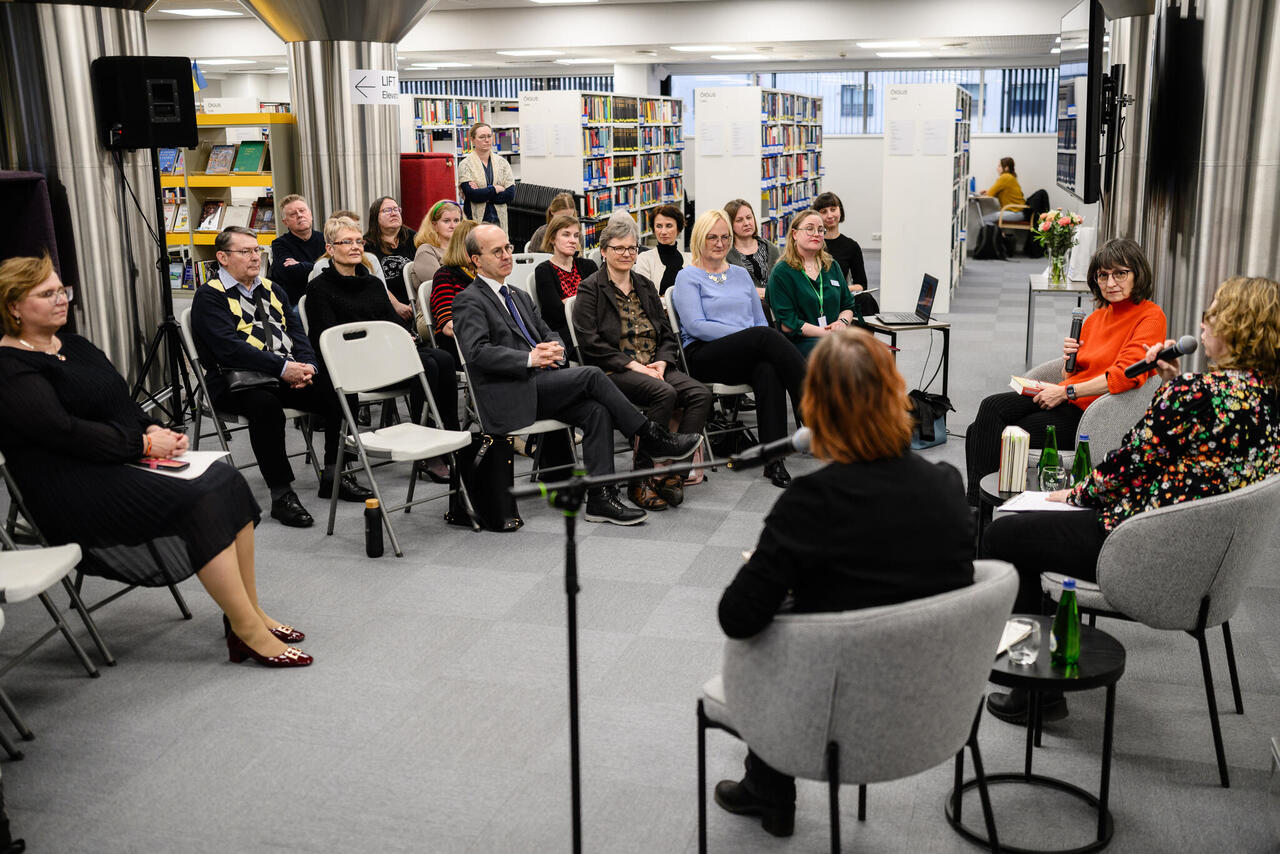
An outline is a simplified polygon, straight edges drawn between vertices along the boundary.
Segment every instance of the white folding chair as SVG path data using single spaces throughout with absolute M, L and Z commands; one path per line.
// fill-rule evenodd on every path
M 182 311 L 179 317 L 179 323 L 191 370 L 197 380 L 197 397 L 193 407 L 193 430 L 191 438 L 191 450 L 199 450 L 201 439 L 216 436 L 222 450 L 227 452 L 238 469 L 252 468 L 257 462 L 236 464 L 230 448 L 229 436 L 232 431 L 248 429 L 248 419 L 240 415 L 215 410 L 206 384 L 203 367 L 196 348 L 191 330 L 191 308 Z M 285 408 L 283 412 L 286 419 L 302 419 L 302 429 L 306 450 L 288 456 L 305 456 L 310 463 L 318 479 L 321 475 L 319 461 L 313 447 L 312 432 L 310 426 L 310 414 L 300 410 Z M 215 429 L 213 434 L 201 432 L 201 423 L 206 416 L 213 422 Z M 228 423 L 236 425 L 228 428 Z
M 357 396 L 359 405 L 367 406 L 373 403 L 383 403 L 382 411 L 380 417 L 380 426 L 385 427 L 399 422 L 398 408 L 393 402 L 388 409 L 387 403 L 407 394 L 403 391 L 389 390 L 368 393 L 362 393 Z M 297 306 L 304 333 L 310 337 L 310 325 L 305 309 L 307 295 L 303 295 L 299 300 Z
M 361 433 L 345 396 L 399 384 L 415 378 L 420 384 L 431 414 L 438 425 L 442 421 L 412 339 L 403 327 L 386 320 L 341 324 L 325 331 L 320 337 L 320 348 L 344 415 L 348 441 L 353 444 L 379 503 L 380 512 L 397 557 L 404 556 L 390 520 L 390 511 L 404 509 L 407 513 L 413 505 L 451 494 L 452 490 L 430 498 L 413 500 L 417 480 L 416 471 L 411 475 L 405 503 L 389 507 L 383 499 L 369 461 L 371 456 L 390 461 L 417 461 L 447 455 L 456 467 L 454 452 L 470 444 L 471 434 L 466 431 L 452 431 L 405 423 Z M 335 488 L 330 501 L 328 534 L 333 534 L 338 492 Z M 469 514 L 473 515 L 471 502 L 464 483 L 459 479 L 460 489 Z M 337 458 L 337 470 L 341 471 L 346 447 L 345 441 Z
M 9 697 L 0 688 L 0 706 L 20 732 L 25 728 L 29 732 Z M 23 759 L 24 755 L 3 732 L 0 732 L 0 744 L 11 759 L 15 761 Z M 4 612 L 0 609 L 0 630 L 4 625 Z
M 528 274 L 519 286 L 528 293 L 536 309 L 541 316 L 542 308 L 536 287 L 536 270 L 530 270 Z

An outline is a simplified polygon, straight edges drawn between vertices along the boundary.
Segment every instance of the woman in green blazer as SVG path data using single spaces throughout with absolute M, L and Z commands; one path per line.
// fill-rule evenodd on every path
M 825 231 L 821 215 L 816 210 L 807 210 L 795 216 L 791 223 L 783 256 L 770 273 L 767 290 L 768 300 L 780 329 L 806 358 L 819 340 L 834 330 L 850 325 L 854 316 L 854 297 L 847 287 L 839 266 L 825 250 Z

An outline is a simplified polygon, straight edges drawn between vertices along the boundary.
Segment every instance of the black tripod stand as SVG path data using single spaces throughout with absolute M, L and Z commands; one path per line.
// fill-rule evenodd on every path
M 516 499 L 540 495 L 564 515 L 566 530 L 565 557 L 565 592 L 567 600 L 567 630 L 571 778 L 572 850 L 575 854 L 582 852 L 581 805 L 576 596 L 579 591 L 575 534 L 577 516 L 590 489 L 618 484 L 657 475 L 683 474 L 697 467 L 710 467 L 726 461 L 707 460 L 703 462 L 683 462 L 666 467 L 589 477 L 579 470 L 569 480 L 510 488 L 510 492 Z
M 186 366 L 192 363 L 191 354 L 187 353 L 179 325 L 174 315 L 173 300 L 168 271 L 168 254 L 164 236 L 164 207 L 157 151 L 153 146 L 150 150 L 156 212 L 158 257 L 157 268 L 160 282 L 163 317 L 147 348 L 132 395 L 139 402 L 149 402 L 166 414 L 169 428 L 181 429 L 186 419 L 187 406 L 194 406 L 195 396 L 192 381 Z M 162 385 L 149 391 L 146 386 L 148 377 L 163 349 Z M 167 399 L 162 395 L 167 391 Z

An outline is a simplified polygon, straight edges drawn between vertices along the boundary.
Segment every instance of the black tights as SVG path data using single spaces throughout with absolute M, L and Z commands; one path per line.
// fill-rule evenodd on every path
M 692 375 L 705 382 L 751 385 L 757 402 L 757 421 L 761 443 L 785 437 L 787 428 L 787 396 L 791 401 L 792 407 L 798 412 L 806 362 L 794 345 L 775 329 L 758 325 L 712 341 L 694 341 L 686 349 L 686 355 Z

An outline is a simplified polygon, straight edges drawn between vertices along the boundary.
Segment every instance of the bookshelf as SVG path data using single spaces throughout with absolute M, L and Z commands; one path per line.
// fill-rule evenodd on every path
M 881 268 L 881 305 L 888 311 L 913 311 L 923 274 L 931 274 L 940 280 L 933 312 L 945 314 L 964 267 L 970 168 L 970 126 L 972 98 L 965 90 L 953 83 L 895 84 L 887 88 L 885 96 Z
M 214 259 L 213 243 L 229 209 L 270 204 L 270 220 L 262 225 L 258 237 L 259 245 L 269 246 L 277 235 L 277 225 L 280 221 L 279 199 L 296 189 L 297 132 L 295 115 L 285 112 L 197 114 L 198 147 L 180 150 L 183 163 L 182 173 L 162 172 L 161 184 L 166 204 L 186 204 L 188 217 L 185 227 L 174 228 L 172 221 L 165 224 L 171 264 L 180 263 L 185 266 Z M 266 141 L 266 153 L 258 171 L 206 172 L 214 147 L 259 141 Z M 206 203 L 222 202 L 223 206 L 217 229 L 201 229 L 201 215 Z M 183 289 L 194 288 L 199 282 L 180 274 L 174 286 Z M 282 192 L 274 192 L 278 185 Z
M 519 114 L 523 180 L 573 190 L 583 195 L 579 214 L 583 221 L 583 249 L 594 247 L 599 229 L 615 210 L 626 210 L 638 221 L 642 239 L 652 236 L 652 212 L 662 204 L 684 205 L 684 180 L 683 102 L 677 98 L 580 91 L 541 91 L 520 93 Z
M 750 201 L 755 209 L 762 238 L 783 245 L 792 215 L 809 207 L 822 188 L 822 98 L 760 87 L 713 87 L 694 90 L 697 147 L 694 169 L 694 196 L 699 213 L 738 198 Z
M 495 151 L 509 162 L 517 179 L 521 178 L 518 114 L 516 99 L 505 99 L 401 94 L 400 124 L 401 128 L 401 151 L 407 153 L 449 152 L 455 155 L 455 165 L 473 149 L 467 132 L 478 120 L 492 125 L 495 137 Z
M 1087 77 L 1081 76 L 1059 82 L 1057 106 L 1057 149 L 1056 184 L 1081 198 L 1084 193 L 1083 181 L 1085 172 L 1079 165 L 1086 162 L 1086 152 L 1081 130 L 1084 126 L 1085 117 L 1078 115 L 1078 105 L 1087 104 Z

